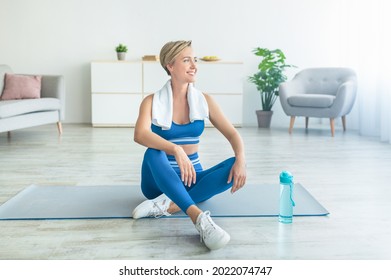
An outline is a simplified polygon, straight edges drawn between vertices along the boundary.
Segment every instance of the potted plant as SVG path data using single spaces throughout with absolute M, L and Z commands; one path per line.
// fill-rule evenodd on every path
M 255 84 L 260 94 L 262 103 L 262 110 L 257 110 L 256 113 L 258 121 L 258 127 L 263 127 L 267 128 L 270 127 L 271 118 L 273 113 L 272 108 L 279 95 L 279 85 L 288 78 L 283 74 L 286 67 L 295 67 L 284 63 L 286 58 L 284 54 L 280 49 L 270 50 L 266 48 L 259 48 L 259 47 L 253 50 L 254 54 L 262 59 L 258 66 L 258 71 L 254 75 L 249 77 L 249 81 Z
M 128 50 L 127 46 L 123 44 L 119 44 L 115 49 L 117 53 L 117 56 L 118 60 L 125 60 L 126 54 Z

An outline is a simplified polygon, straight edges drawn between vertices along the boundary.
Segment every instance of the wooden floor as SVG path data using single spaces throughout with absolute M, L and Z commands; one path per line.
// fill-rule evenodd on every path
M 189 219 L 145 219 L 135 221 L 131 219 L 91 220 L 5 221 L 0 221 L 0 259 L 208 259 L 313 259 L 317 260 L 362 259 L 391 259 L 391 146 L 370 138 L 361 137 L 354 131 L 344 133 L 337 128 L 335 137 L 330 137 L 329 128 L 320 126 L 307 131 L 303 128 L 295 128 L 292 135 L 287 134 L 287 129 L 238 128 L 245 142 L 248 167 L 248 183 L 277 183 L 280 170 L 289 170 L 302 185 L 332 213 L 327 217 L 296 217 L 292 225 L 282 225 L 274 218 L 215 218 L 216 222 L 231 234 L 231 241 L 224 249 L 210 252 L 200 243 L 198 234 Z M 87 125 L 65 125 L 62 137 L 58 137 L 55 125 L 51 125 L 15 131 L 9 136 L 5 133 L 0 133 L 0 205 L 32 183 L 46 186 L 57 185 L 137 184 L 140 180 L 139 171 L 144 148 L 132 142 L 133 128 L 93 128 Z M 229 145 L 213 128 L 207 128 L 202 139 L 200 154 L 204 167 L 208 167 L 232 155 Z

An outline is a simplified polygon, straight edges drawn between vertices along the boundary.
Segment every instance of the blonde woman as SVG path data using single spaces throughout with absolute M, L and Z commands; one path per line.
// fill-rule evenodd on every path
M 245 157 L 242 139 L 237 131 L 226 118 L 212 97 L 197 90 L 193 85 L 197 72 L 197 62 L 191 46 L 191 41 L 174 41 L 164 45 L 160 53 L 160 61 L 163 68 L 171 78 L 158 92 L 145 98 L 140 106 L 139 114 L 134 131 L 134 140 L 138 143 L 147 147 L 142 164 L 141 177 L 141 189 L 147 199 L 133 210 L 133 218 L 137 219 L 145 217 L 159 217 L 165 215 L 170 215 L 181 210 L 189 216 L 201 236 L 201 241 L 211 250 L 222 248 L 230 241 L 230 235 L 214 223 L 208 211 L 203 212 L 196 204 L 229 189 L 234 193 L 245 185 L 246 178 Z M 199 138 L 203 132 L 205 118 L 209 119 L 212 124 L 226 137 L 232 147 L 235 157 L 231 157 L 209 169 L 203 170 L 198 157 Z

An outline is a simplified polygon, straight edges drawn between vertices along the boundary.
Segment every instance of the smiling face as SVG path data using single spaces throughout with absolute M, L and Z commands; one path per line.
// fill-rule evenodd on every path
M 167 69 L 170 71 L 172 79 L 178 80 L 179 82 L 186 83 L 192 83 L 195 81 L 195 77 L 197 72 L 197 66 L 196 64 L 197 60 L 194 56 L 193 49 L 190 47 L 186 47 L 175 59 L 173 62 L 167 65 Z

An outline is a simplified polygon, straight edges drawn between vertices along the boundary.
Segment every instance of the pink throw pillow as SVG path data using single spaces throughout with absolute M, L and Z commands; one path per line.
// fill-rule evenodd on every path
M 1 100 L 24 99 L 40 98 L 41 88 L 41 82 L 42 76 L 37 76 L 21 75 L 5 73 L 5 83 L 3 93 L 1 96 Z

